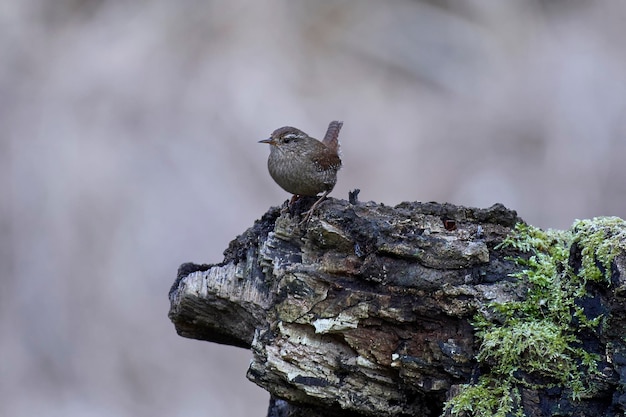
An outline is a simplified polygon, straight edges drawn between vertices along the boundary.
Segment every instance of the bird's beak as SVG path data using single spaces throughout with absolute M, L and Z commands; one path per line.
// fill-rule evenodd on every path
M 257 143 L 262 143 L 273 144 L 275 143 L 273 139 L 274 138 L 270 138 L 262 140 L 261 140 Z

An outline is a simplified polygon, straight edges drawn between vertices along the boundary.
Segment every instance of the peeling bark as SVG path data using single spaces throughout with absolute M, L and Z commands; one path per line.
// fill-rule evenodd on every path
M 298 213 L 282 213 L 275 207 L 229 245 L 222 263 L 214 265 L 183 264 L 170 293 L 170 317 L 181 336 L 247 348 L 254 353 L 247 377 L 273 394 L 267 416 L 437 416 L 443 412 L 443 403 L 458 384 L 469 383 L 478 371 L 475 356 L 477 348 L 470 319 L 478 312 L 489 314 L 487 304 L 524 298 L 525 288 L 508 276 L 517 268 L 509 257 L 521 255 L 510 249 L 495 249 L 521 218 L 498 203 L 487 210 L 432 203 L 403 203 L 395 207 L 330 199 L 321 206 L 306 226 L 300 226 Z M 539 407 L 537 393 L 532 391 L 522 399 Z

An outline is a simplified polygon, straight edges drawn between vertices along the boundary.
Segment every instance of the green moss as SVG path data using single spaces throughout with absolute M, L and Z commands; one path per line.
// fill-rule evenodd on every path
M 448 405 L 453 416 L 465 411 L 471 415 L 482 416 L 507 417 L 513 412 L 520 400 L 519 390 L 506 383 L 498 384 L 493 379 L 482 378 L 477 384 L 464 386 L 461 391 Z M 521 410 L 517 410 L 514 415 L 518 416 L 522 416 Z
M 513 232 L 498 248 L 515 248 L 527 255 L 512 260 L 520 267 L 520 272 L 513 274 L 527 289 L 525 300 L 490 304 L 490 314 L 478 314 L 474 320 L 476 335 L 481 344 L 476 359 L 486 372 L 480 376 L 475 384 L 461 385 L 459 393 L 447 403 L 445 409 L 453 415 L 488 416 L 524 415 L 520 403 L 520 388 L 561 387 L 575 401 L 592 394 L 594 389 L 588 375 L 596 373 L 598 356 L 584 350 L 577 331 L 583 327 L 595 332 L 602 323 L 603 316 L 588 317 L 575 300 L 586 295 L 585 287 L 588 281 L 610 284 L 612 263 L 615 256 L 626 249 L 626 221 L 615 217 L 606 217 L 589 220 L 577 220 L 568 231 L 542 230 L 522 223 L 517 224 Z M 572 244 L 581 253 L 580 267 L 574 271 L 569 259 Z
M 584 279 L 594 281 L 604 281 L 610 285 L 611 273 L 611 264 L 616 255 L 626 250 L 626 222 L 618 217 L 603 217 L 590 220 L 577 220 L 572 227 L 574 235 L 573 243 L 581 248 L 582 258 L 582 267 L 578 274 Z

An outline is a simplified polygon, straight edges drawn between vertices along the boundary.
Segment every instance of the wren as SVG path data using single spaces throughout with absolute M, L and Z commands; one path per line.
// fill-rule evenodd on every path
M 327 196 L 335 186 L 337 179 L 337 173 L 342 164 L 339 155 L 339 145 L 338 136 L 344 122 L 331 121 L 324 138 L 321 142 L 296 128 L 287 126 L 276 129 L 267 139 L 258 142 L 270 144 L 270 154 L 268 160 L 268 169 L 271 176 L 278 185 L 286 191 L 297 196 L 316 196 L 322 192 L 321 196 L 306 213 L 302 222 L 306 222 L 310 217 L 313 211 Z

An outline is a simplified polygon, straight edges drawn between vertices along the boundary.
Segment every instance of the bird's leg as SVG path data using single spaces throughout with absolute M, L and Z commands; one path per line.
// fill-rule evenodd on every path
M 286 204 L 282 206 L 284 207 L 280 210 L 280 214 L 282 214 L 289 213 L 293 215 L 293 211 L 294 205 L 298 199 L 302 197 L 301 196 L 297 194 L 295 194 L 291 196 L 291 200 Z
M 330 191 L 326 190 L 322 195 L 311 207 L 309 210 L 304 213 L 304 217 L 302 221 L 298 224 L 302 224 L 307 223 L 311 216 L 315 208 L 326 198 Z
M 294 194 L 291 198 L 287 205 L 282 208 L 281 210 L 281 214 L 284 214 L 290 211 L 293 207 L 296 202 L 302 196 L 295 194 Z

